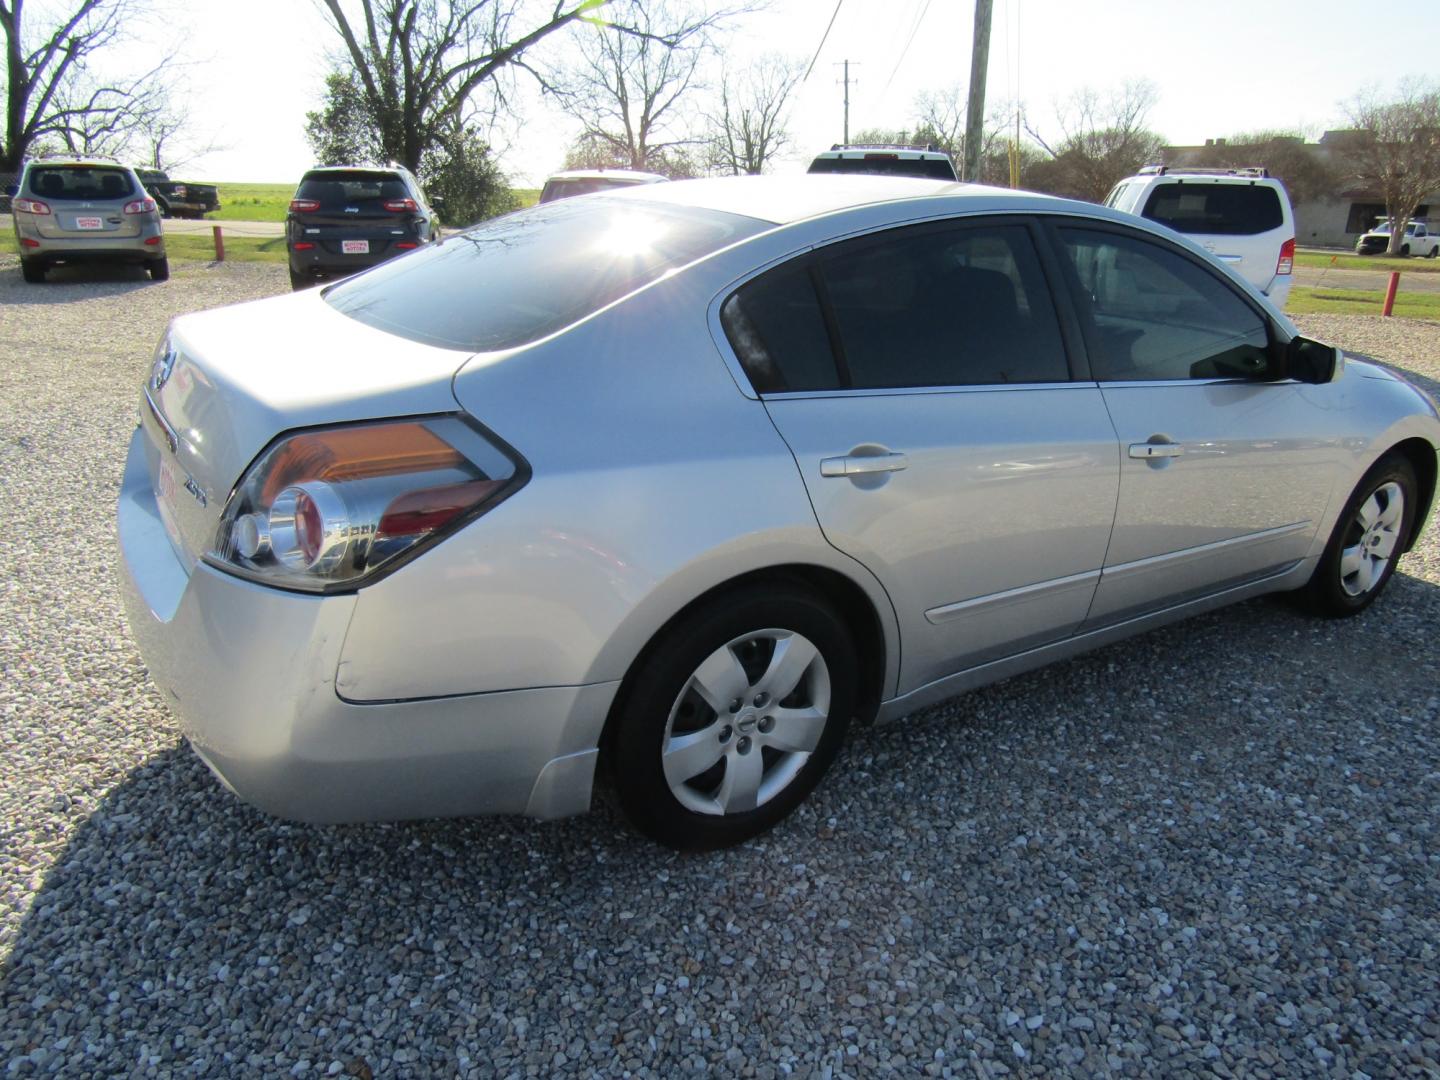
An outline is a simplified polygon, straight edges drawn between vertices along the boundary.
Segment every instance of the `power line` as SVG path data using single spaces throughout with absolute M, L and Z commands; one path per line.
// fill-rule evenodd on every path
M 822 38 L 801 82 L 802 84 L 807 81 L 832 29 L 844 0 L 837 0 L 836 6 Z
M 921 9 L 919 17 L 916 21 L 890 75 L 881 91 L 882 98 L 889 88 L 911 45 L 928 11 L 930 0 L 925 0 L 924 5 Z

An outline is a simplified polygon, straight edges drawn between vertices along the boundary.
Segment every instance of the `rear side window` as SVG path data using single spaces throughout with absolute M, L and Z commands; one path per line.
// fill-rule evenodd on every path
M 881 152 L 861 157 L 825 157 L 815 158 L 807 172 L 814 174 L 834 173 L 906 176 L 929 179 L 954 181 L 958 178 L 953 165 L 948 159 L 927 159 L 905 158 L 896 155 Z
M 495 350 L 517 346 L 558 331 L 665 274 L 727 245 L 771 227 L 766 221 L 713 211 L 596 197 L 592 199 L 560 200 L 499 217 L 326 289 L 325 298 L 333 308 L 363 323 L 423 343 L 469 351 Z
M 135 186 L 129 173 L 124 169 L 100 167 L 64 166 L 48 166 L 33 169 L 29 175 L 29 190 L 35 195 L 52 199 L 101 200 L 122 199 L 134 194 Z
M 1272 186 L 1203 182 L 1193 183 L 1178 181 L 1155 186 L 1141 215 L 1183 233 L 1222 235 L 1254 235 L 1282 227 L 1284 218 L 1279 195 Z
M 410 196 L 404 181 L 393 174 L 357 171 L 337 173 L 312 174 L 303 177 L 295 198 L 319 201 L 322 210 L 378 200 L 402 199 Z
M 758 392 L 839 389 L 889 389 L 1068 381 L 1070 374 L 1050 294 L 1027 230 L 1022 225 L 904 228 L 830 247 L 746 284 L 721 308 L 725 332 Z
M 1160 245 L 1130 235 L 1071 228 L 1060 228 L 1065 251 L 1078 278 L 1081 307 L 1087 319 L 1092 368 L 1099 381 L 1172 380 L 1261 376 L 1268 367 L 1268 331 L 1260 315 L 1211 272 Z

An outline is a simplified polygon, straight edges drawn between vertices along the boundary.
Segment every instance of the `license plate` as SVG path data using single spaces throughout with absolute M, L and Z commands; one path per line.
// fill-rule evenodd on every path
M 342 252 L 346 254 L 368 254 L 370 249 L 368 240 L 342 240 Z
M 167 460 L 161 458 L 156 486 L 157 505 L 162 522 L 173 543 L 178 547 L 182 543 L 175 515 L 175 506 L 177 494 L 182 484 L 177 468 Z
M 97 230 L 103 228 L 103 220 L 101 217 L 79 216 L 75 220 L 76 228 L 84 230 Z

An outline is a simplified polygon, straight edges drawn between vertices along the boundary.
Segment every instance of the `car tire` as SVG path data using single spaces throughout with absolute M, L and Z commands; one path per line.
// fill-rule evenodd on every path
M 1400 255 L 1407 258 L 1410 254 L 1410 245 L 1402 245 L 1400 251 Z
M 1428 258 L 1436 258 L 1440 253 L 1440 245 L 1437 245 L 1429 250 L 1426 256 Z
M 796 585 L 772 583 L 722 595 L 700 606 L 664 630 L 628 676 L 616 704 L 606 752 L 621 808 L 641 833 L 676 850 L 707 850 L 730 846 L 757 835 L 786 817 L 813 789 L 833 761 L 856 706 L 858 659 L 851 634 L 834 610 L 820 597 Z
M 20 259 L 23 280 L 28 283 L 35 284 L 45 283 L 47 279 L 47 269 L 43 263 L 36 259 Z
M 168 280 L 170 273 L 168 257 L 146 260 L 146 268 L 152 281 L 164 281 Z
M 1311 580 L 1296 596 L 1311 612 L 1326 617 L 1346 617 L 1358 614 L 1376 600 L 1391 579 L 1412 527 L 1418 494 L 1415 469 L 1402 455 L 1392 454 L 1381 459 L 1362 479 L 1343 509 Z
M 314 279 L 305 274 L 296 272 L 291 268 L 289 274 L 292 291 L 299 291 L 309 287 L 314 283 Z

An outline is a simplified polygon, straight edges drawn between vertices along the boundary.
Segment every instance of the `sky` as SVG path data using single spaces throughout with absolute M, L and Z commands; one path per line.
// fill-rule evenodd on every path
M 1328 127 L 1344 126 L 1342 102 L 1365 88 L 1391 89 L 1402 74 L 1431 75 L 1417 58 L 1411 70 L 1395 68 L 1386 47 L 1370 47 L 1385 28 L 1351 0 L 994 0 L 987 102 L 1022 101 L 1030 124 L 1048 137 L 1057 132 L 1055 105 L 1084 85 L 1104 91 L 1128 79 L 1149 79 L 1159 93 L 1148 124 L 1174 145 L 1259 129 L 1302 129 L 1314 137 Z M 312 0 L 190 0 L 140 29 L 115 64 L 140 66 L 180 43 L 196 139 L 219 147 L 181 168 L 182 178 L 213 181 L 290 182 L 314 162 L 303 134 L 305 112 L 318 106 L 329 59 L 339 41 Z M 802 169 L 814 153 L 843 138 L 841 61 L 851 61 L 850 129 L 909 126 L 918 95 L 968 83 L 973 0 L 841 0 L 838 17 L 808 79 L 792 97 L 789 127 L 795 140 L 776 170 Z M 767 9 L 739 20 L 718 48 L 718 60 L 735 70 L 759 54 L 776 52 L 809 61 L 836 6 L 831 0 L 771 0 Z M 579 126 L 543 99 L 522 74 L 517 97 L 523 118 L 494 133 L 503 166 L 517 186 L 536 187 L 561 164 Z M 1389 0 L 1384 25 L 1440 30 L 1438 0 Z M 542 59 L 568 43 L 544 43 Z

